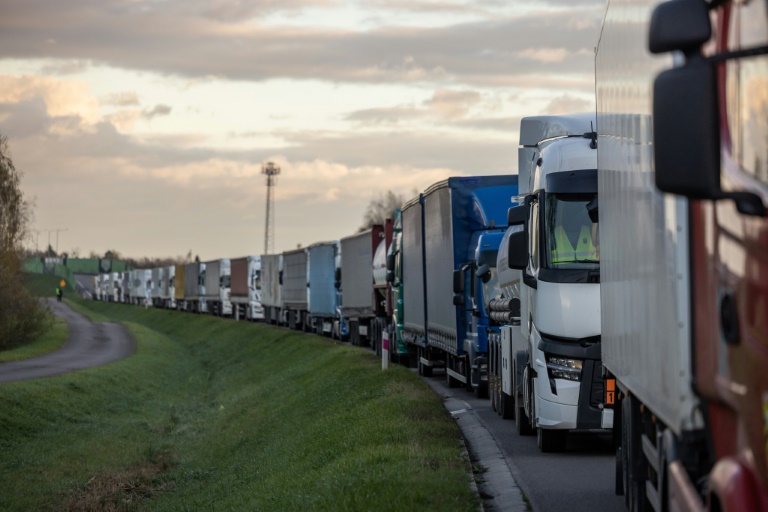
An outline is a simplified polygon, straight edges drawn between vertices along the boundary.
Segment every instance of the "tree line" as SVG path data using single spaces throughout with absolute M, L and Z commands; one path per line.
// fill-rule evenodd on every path
M 33 213 L 32 204 L 24 195 L 21 189 L 22 172 L 15 167 L 11 157 L 7 137 L 0 135 L 0 350 L 17 347 L 33 340 L 47 330 L 51 323 L 50 315 L 37 299 L 32 296 L 24 285 L 21 269 L 24 252 L 24 243 L 29 234 L 29 227 Z

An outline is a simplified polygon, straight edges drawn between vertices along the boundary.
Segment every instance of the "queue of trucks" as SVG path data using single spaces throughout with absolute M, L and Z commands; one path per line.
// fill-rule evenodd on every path
M 346 237 L 280 253 L 94 276 L 95 299 L 259 320 L 367 346 L 387 359 L 417 368 L 424 377 L 440 371 L 449 387 L 462 386 L 489 401 L 494 411 L 513 422 L 518 435 L 535 435 L 541 452 L 566 451 L 569 431 L 585 430 L 612 433 L 616 450 L 616 492 L 624 496 L 629 511 L 768 511 L 768 223 L 765 206 L 768 195 L 768 1 L 609 0 L 595 53 L 596 113 L 526 117 L 521 120 L 516 174 L 450 178 L 435 184 L 405 203 L 383 222 Z

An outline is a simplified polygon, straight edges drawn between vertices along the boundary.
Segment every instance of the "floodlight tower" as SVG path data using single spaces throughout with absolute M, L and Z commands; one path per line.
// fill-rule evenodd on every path
M 264 253 L 268 254 L 272 253 L 274 240 L 274 195 L 273 188 L 277 183 L 277 177 L 282 170 L 272 162 L 268 162 L 262 166 L 262 174 L 267 175 L 267 190 L 266 213 L 265 232 Z

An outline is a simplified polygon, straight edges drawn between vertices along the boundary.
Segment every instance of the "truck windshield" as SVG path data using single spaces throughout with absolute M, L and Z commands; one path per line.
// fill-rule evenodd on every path
M 558 194 L 549 194 L 546 199 L 546 206 L 544 219 L 545 245 L 545 267 L 552 269 L 575 269 L 595 270 L 599 269 L 599 247 L 598 228 L 597 224 L 592 222 L 588 214 L 587 205 L 597 194 L 580 195 Z

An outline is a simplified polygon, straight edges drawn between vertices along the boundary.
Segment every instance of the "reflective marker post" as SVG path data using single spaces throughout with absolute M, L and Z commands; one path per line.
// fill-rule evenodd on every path
M 382 351 L 381 349 L 382 357 L 382 370 L 388 369 L 389 355 L 389 334 L 388 330 L 383 330 L 382 335 Z

